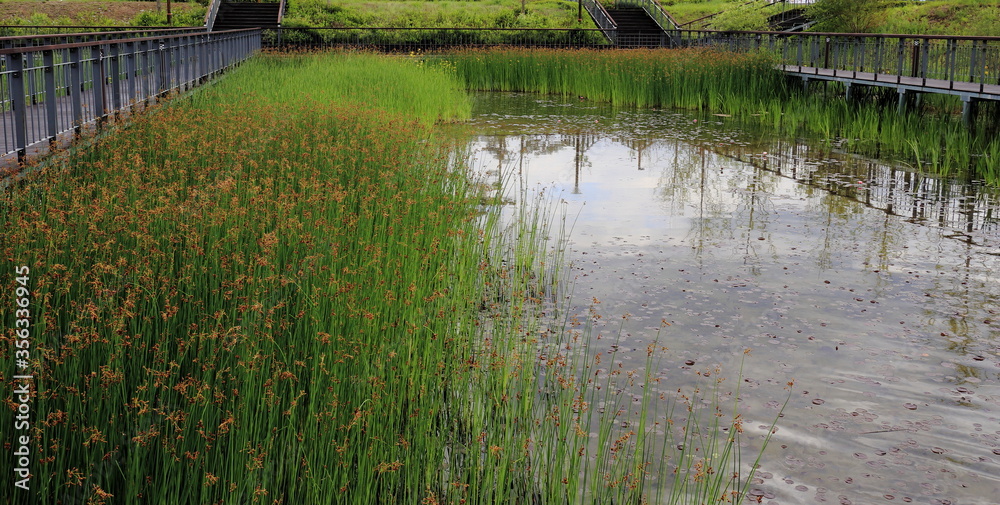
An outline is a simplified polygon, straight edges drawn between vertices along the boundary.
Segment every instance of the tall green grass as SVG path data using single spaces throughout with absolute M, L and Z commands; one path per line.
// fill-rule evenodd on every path
M 584 50 L 510 49 L 506 50 L 470 50 L 451 54 L 446 58 L 454 63 L 460 76 L 470 89 L 497 91 L 528 91 L 573 96 L 627 106 L 728 110 L 731 96 L 766 96 L 784 88 L 784 82 L 780 75 L 770 71 L 771 60 L 763 55 L 751 55 L 703 50 L 677 50 L 641 49 L 617 51 Z
M 753 127 L 767 126 L 777 135 L 818 137 L 820 142 L 835 143 L 857 153 L 895 158 L 912 164 L 917 169 L 947 176 L 979 177 L 997 186 L 995 153 L 1000 142 L 996 137 L 995 112 L 985 104 L 975 128 L 965 128 L 957 114 L 961 104 L 953 97 L 934 97 L 926 99 L 923 108 L 898 114 L 895 100 L 884 100 L 880 92 L 857 93 L 866 97 L 848 102 L 840 84 L 813 85 L 806 91 L 798 80 L 787 78 L 775 68 L 775 60 L 765 53 L 735 53 L 708 49 L 603 51 L 589 50 L 508 49 L 504 50 L 468 50 L 447 55 L 468 87 L 477 90 L 538 92 L 572 96 L 624 106 L 681 108 L 702 111 L 708 114 L 724 114 Z
M 675 422 L 651 388 L 643 389 L 641 407 L 595 413 L 595 404 L 622 404 L 624 387 L 653 380 L 659 348 L 651 346 L 645 375 L 588 351 L 587 320 L 572 319 L 554 303 L 559 283 L 558 214 L 542 199 L 505 214 L 498 195 L 470 178 L 433 134 L 432 124 L 467 116 L 469 104 L 453 69 L 371 54 L 269 55 L 248 63 L 211 88 L 153 109 L 60 166 L 36 172 L 0 196 L 5 258 L 31 267 L 34 305 L 33 369 L 39 393 L 34 402 L 32 493 L 0 490 L 5 503 L 183 504 L 194 503 L 639 503 L 650 497 L 722 496 L 747 484 L 731 472 L 716 482 L 682 471 L 690 461 L 704 469 L 740 465 L 726 449 L 739 446 L 734 429 L 699 443 L 696 428 L 675 434 L 663 427 Z M 675 467 L 695 488 L 664 484 Z M 661 450 L 679 443 L 691 450 L 676 456 Z M 12 362 L 12 346 L 0 346 L 0 360 Z M 13 412 L 4 408 L 0 421 L 11 426 Z M 10 304 L 3 304 L 0 316 L 10 321 Z

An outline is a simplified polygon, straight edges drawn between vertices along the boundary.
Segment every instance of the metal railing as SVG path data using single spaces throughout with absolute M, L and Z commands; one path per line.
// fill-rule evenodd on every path
M 219 9 L 224 0 L 210 0 L 206 13 L 205 20 L 205 29 L 212 32 L 217 17 Z
M 32 47 L 0 49 L 0 143 L 3 157 L 16 152 L 19 161 L 23 161 L 28 147 L 45 141 L 54 142 L 59 135 L 72 131 L 77 132 L 88 123 L 100 123 L 102 119 L 170 92 L 190 89 L 251 56 L 261 48 L 261 30 L 249 29 L 209 33 L 205 32 L 149 37 L 129 38 Z
M 21 47 L 32 47 L 63 44 L 106 41 L 114 39 L 164 36 L 205 32 L 205 27 L 181 27 L 179 28 L 147 28 L 136 30 L 116 31 L 80 32 L 71 33 L 0 37 L 0 49 L 7 49 Z
M 580 5 L 590 14 L 595 23 L 613 45 L 617 43 L 617 25 L 607 12 L 605 8 L 596 0 L 578 0 Z
M 297 28 L 281 27 L 281 41 L 275 30 L 265 30 L 265 46 L 289 48 L 313 48 L 350 47 L 392 52 L 429 51 L 460 47 L 482 47 L 505 46 L 567 48 L 592 47 L 610 47 L 606 33 L 599 29 L 524 29 L 428 28 Z M 611 36 L 616 35 L 612 29 Z
M 171 28 L 143 26 L 118 26 L 96 25 L 32 25 L 28 26 L 20 25 L 0 25 L 0 37 L 21 37 L 47 35 L 61 35 L 97 32 L 138 32 L 155 30 L 184 29 L 191 30 L 204 28 L 200 27 L 175 27 Z
M 672 16 L 668 13 L 654 0 L 615 0 L 615 8 L 626 8 L 630 7 L 643 9 L 663 30 L 669 33 L 678 30 L 679 26 Z
M 963 86 L 963 91 L 983 93 L 992 92 L 990 87 L 1000 84 L 1000 37 L 853 34 L 829 33 L 680 31 L 680 38 L 682 46 L 711 46 L 737 51 L 764 49 L 775 54 L 786 71 L 827 75 L 834 70 L 837 77 L 954 90 L 957 84 L 970 83 L 978 86 Z

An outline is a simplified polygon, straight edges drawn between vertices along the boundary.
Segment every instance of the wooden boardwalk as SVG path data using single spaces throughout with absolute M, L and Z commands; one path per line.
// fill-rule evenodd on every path
M 778 67 L 790 75 L 808 79 L 832 80 L 851 84 L 855 84 L 896 88 L 902 91 L 925 92 L 959 95 L 963 100 L 974 99 L 1000 101 L 1000 84 L 986 84 L 961 81 L 902 76 L 891 74 L 842 70 L 794 65 L 782 65 Z

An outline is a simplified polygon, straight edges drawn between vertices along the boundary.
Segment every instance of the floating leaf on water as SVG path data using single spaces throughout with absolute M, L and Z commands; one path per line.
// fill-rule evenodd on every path
M 912 403 L 904 403 L 904 407 L 910 410 L 914 410 L 917 409 L 917 405 Z
M 818 399 L 813 399 L 812 402 L 815 405 L 821 405 L 825 403 L 825 401 L 821 399 L 817 398 Z

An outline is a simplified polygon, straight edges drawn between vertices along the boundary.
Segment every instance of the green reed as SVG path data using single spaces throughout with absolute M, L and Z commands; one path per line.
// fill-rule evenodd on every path
M 783 86 L 783 79 L 769 70 L 770 60 L 764 56 L 702 50 L 683 50 L 671 51 L 640 49 L 619 51 L 585 50 L 508 49 L 504 50 L 472 50 L 455 53 L 448 56 L 469 88 L 480 90 L 507 91 L 529 91 L 574 96 L 621 105 L 726 110 L 731 96 L 766 96 L 767 90 Z
M 543 503 L 635 503 L 664 489 L 646 486 L 646 472 L 682 461 L 655 449 L 654 436 L 672 440 L 668 403 L 645 388 L 639 410 L 595 412 L 595 405 L 627 402 L 620 391 L 653 380 L 654 360 L 643 371 L 623 369 L 612 356 L 604 363 L 584 345 L 598 316 L 571 319 L 561 307 L 561 233 L 567 226 L 542 198 L 511 208 L 489 184 L 472 180 L 434 134 L 432 123 L 463 118 L 470 110 L 454 68 L 407 59 L 361 54 L 265 55 L 245 65 L 211 88 L 159 105 L 60 165 L 33 174 L 1 195 L 5 256 L 34 271 L 36 406 L 32 495 L 0 492 L 11 503 Z M 698 496 L 721 496 L 733 483 L 718 484 L 692 477 Z M 0 357 L 11 361 L 11 346 L 3 346 Z
M 997 150 L 995 113 L 991 107 L 971 129 L 962 124 L 956 113 L 961 108 L 955 97 L 928 97 L 921 108 L 898 114 L 894 92 L 888 101 L 879 91 L 855 92 L 862 97 L 847 101 L 840 83 L 814 85 L 805 92 L 800 81 L 789 79 L 774 68 L 774 60 L 765 53 L 736 53 L 706 49 L 601 51 L 597 50 L 506 49 L 461 51 L 447 56 L 470 89 L 550 93 L 625 106 L 682 108 L 732 116 L 745 124 L 770 126 L 779 135 L 818 137 L 822 142 L 835 143 L 860 154 L 890 157 L 914 164 L 915 168 L 946 176 L 957 174 L 982 178 L 992 184 L 1000 184 L 992 158 L 984 154 Z

